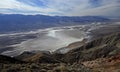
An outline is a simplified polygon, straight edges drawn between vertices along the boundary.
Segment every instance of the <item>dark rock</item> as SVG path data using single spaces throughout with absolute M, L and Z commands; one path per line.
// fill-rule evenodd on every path
M 2 64 L 6 63 L 4 64 L 9 63 L 26 63 L 23 61 L 21 61 L 14 58 L 2 55 L 0 55 L 0 63 L 4 63 Z

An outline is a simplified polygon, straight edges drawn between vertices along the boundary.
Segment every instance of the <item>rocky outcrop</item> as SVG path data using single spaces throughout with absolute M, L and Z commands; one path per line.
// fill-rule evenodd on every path
M 117 55 L 113 56 L 112 56 L 108 58 L 99 58 L 95 60 L 82 62 L 83 65 L 87 67 L 91 68 L 95 71 L 105 72 L 103 71 L 110 72 L 119 72 L 120 70 L 120 54 Z
M 59 63 L 59 61 L 52 57 L 50 56 L 52 55 L 46 52 L 38 51 L 40 52 L 34 52 L 36 53 L 32 52 L 25 52 L 20 55 L 15 57 L 17 59 L 18 59 L 22 61 L 36 63 Z

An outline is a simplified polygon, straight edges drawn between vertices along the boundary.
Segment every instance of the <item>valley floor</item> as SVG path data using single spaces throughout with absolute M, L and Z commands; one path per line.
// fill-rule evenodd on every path
M 88 41 L 85 40 L 85 43 L 77 42 L 71 44 L 65 47 L 66 48 L 59 49 L 56 51 L 52 53 L 45 51 L 25 51 L 21 54 L 14 57 L 10 57 L 2 55 L 0 55 L 0 72 L 120 72 L 120 24 L 110 24 L 108 25 L 101 25 L 98 27 L 90 29 L 88 33 L 89 34 L 91 39 Z M 71 49 L 64 53 L 61 53 L 61 51 L 65 51 L 67 48 L 71 48 Z

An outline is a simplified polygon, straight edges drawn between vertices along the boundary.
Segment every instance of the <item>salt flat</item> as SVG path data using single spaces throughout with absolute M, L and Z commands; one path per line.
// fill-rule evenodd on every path
M 46 29 L 42 31 L 38 31 L 38 32 L 34 34 L 36 34 L 36 38 L 32 39 L 29 39 L 18 44 L 12 45 L 13 48 L 14 46 L 14 50 L 10 51 L 3 52 L 2 54 L 9 55 L 19 54 L 20 53 L 26 51 L 38 50 L 43 51 L 50 51 L 52 52 L 58 49 L 66 46 L 70 44 L 71 43 L 78 41 L 81 41 L 85 36 L 86 38 L 86 35 L 83 30 L 79 29 L 72 29 L 75 27 L 71 28 L 67 28 L 67 27 L 65 28 L 59 28 L 55 29 L 57 28 L 50 29 Z
M 41 31 L 41 29 L 34 31 L 27 32 L 21 33 L 5 34 L 1 34 L 0 37 L 2 41 L 1 40 L 1 44 L 2 44 L 2 42 L 6 39 L 8 39 L 4 42 L 5 45 L 1 45 L 0 46 L 1 46 L 0 50 L 2 51 L 1 54 L 12 56 L 18 55 L 19 54 L 25 51 L 34 51 L 32 50 L 48 51 L 53 52 L 59 49 L 67 46 L 72 43 L 76 42 L 81 41 L 85 38 L 90 38 L 96 34 L 97 34 L 96 36 L 100 34 L 99 32 L 102 31 L 99 29 L 103 29 L 105 27 L 111 28 L 112 26 L 107 25 L 95 24 L 92 24 L 88 25 L 80 25 L 72 26 L 58 27 L 43 29 Z M 119 27 L 115 25 L 114 28 Z M 106 30 L 107 32 L 111 30 L 108 29 L 108 31 Z M 6 43 L 5 42 L 9 42 L 8 43 L 5 44 Z M 5 37 L 5 39 L 2 38 Z

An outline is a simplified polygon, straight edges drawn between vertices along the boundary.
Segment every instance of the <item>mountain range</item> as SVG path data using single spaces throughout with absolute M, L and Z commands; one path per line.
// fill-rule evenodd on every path
M 45 28 L 60 26 L 73 25 L 77 25 L 85 23 L 84 24 L 91 22 L 103 22 L 110 21 L 110 19 L 98 16 L 85 16 L 81 17 L 77 16 L 71 17 L 73 16 L 69 17 L 71 16 L 67 17 L 69 16 L 54 16 L 38 15 L 28 15 L 12 14 L 0 14 L 0 33 L 9 32 L 22 31 L 26 31 L 38 29 Z

